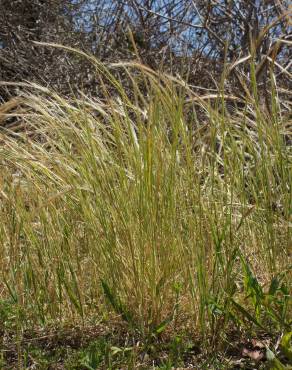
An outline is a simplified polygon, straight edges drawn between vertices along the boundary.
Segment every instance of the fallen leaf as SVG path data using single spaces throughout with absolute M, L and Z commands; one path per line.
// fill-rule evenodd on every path
M 242 354 L 244 357 L 248 357 L 255 361 L 259 361 L 263 359 L 264 357 L 264 355 L 262 351 L 260 350 L 250 350 L 246 348 L 244 348 L 242 352 Z
M 251 341 L 252 345 L 255 349 L 264 349 L 266 347 L 264 343 L 256 339 L 252 339 Z

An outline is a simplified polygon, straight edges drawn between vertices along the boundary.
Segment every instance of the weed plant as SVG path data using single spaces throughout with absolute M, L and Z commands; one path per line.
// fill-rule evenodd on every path
M 222 86 L 217 94 L 197 96 L 183 80 L 155 72 L 140 64 L 118 63 L 107 67 L 92 59 L 100 80 L 100 90 L 105 99 L 85 97 L 68 100 L 40 86 L 27 84 L 21 97 L 23 130 L 11 135 L 9 131 L 1 133 L 0 162 L 0 311 L 2 331 L 11 330 L 20 338 L 24 330 L 68 323 L 85 326 L 89 323 L 115 321 L 117 316 L 127 324 L 128 330 L 139 334 L 143 339 L 187 333 L 201 339 L 203 347 L 218 348 L 227 341 L 230 330 L 252 333 L 263 332 L 273 334 L 287 332 L 291 324 L 290 288 L 291 274 L 291 218 L 292 196 L 291 146 L 287 145 L 287 138 L 291 137 L 291 122 L 285 114 L 275 86 L 271 87 L 270 112 L 263 110 L 256 88 L 256 81 L 251 80 L 250 95 L 240 99 L 226 94 Z M 127 76 L 131 88 L 126 90 L 112 72 L 117 70 Z

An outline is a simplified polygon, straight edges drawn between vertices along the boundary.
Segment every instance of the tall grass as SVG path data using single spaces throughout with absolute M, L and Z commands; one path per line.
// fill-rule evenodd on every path
M 291 278 L 291 217 L 292 195 L 291 148 L 284 142 L 290 128 L 274 88 L 271 101 L 272 113 L 268 115 L 261 107 L 255 91 L 244 103 L 245 108 L 228 110 L 229 101 L 237 99 L 220 92 L 216 95 L 197 96 L 184 82 L 165 75 L 160 75 L 138 64 L 116 64 L 107 69 L 94 60 L 100 79 L 100 89 L 106 98 L 102 100 L 88 98 L 69 100 L 35 85 L 29 85 L 21 100 L 26 112 L 23 117 L 26 129 L 13 136 L 6 132 L 1 134 L 0 211 L 0 296 L 2 308 L 8 303 L 15 308 L 14 320 L 23 328 L 55 322 L 87 322 L 97 320 L 110 320 L 116 314 L 144 336 L 158 335 L 165 329 L 180 332 L 185 330 L 220 343 L 231 327 L 258 328 L 267 332 L 284 331 L 291 324 L 289 272 Z M 119 68 L 128 76 L 129 85 L 126 90 L 110 71 Z

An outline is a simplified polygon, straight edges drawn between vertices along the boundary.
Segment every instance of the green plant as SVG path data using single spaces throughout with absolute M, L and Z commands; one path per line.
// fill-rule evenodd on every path
M 253 97 L 240 101 L 244 108 L 228 113 L 228 97 L 222 89 L 216 94 L 199 96 L 183 81 L 154 71 L 137 63 L 120 63 L 107 66 L 78 51 L 94 64 L 106 100 L 101 101 L 88 97 L 70 100 L 39 86 L 27 84 L 23 99 L 27 132 L 19 132 L 16 137 L 1 134 L 0 171 L 0 249 L 1 301 L 6 302 L 9 298 L 17 308 L 17 315 L 5 321 L 3 330 L 8 330 L 8 320 L 13 321 L 18 333 L 19 357 L 22 358 L 21 340 L 23 331 L 33 325 L 45 326 L 52 322 L 85 324 L 90 317 L 106 317 L 108 321 L 119 316 L 150 345 L 171 331 L 177 339 L 185 329 L 202 339 L 202 346 L 220 347 L 230 328 L 235 325 L 246 330 L 246 322 L 253 324 L 254 330 L 264 330 L 270 334 L 286 330 L 291 323 L 289 266 L 290 262 L 291 232 L 290 221 L 292 193 L 291 149 L 284 141 L 288 123 L 283 119 L 281 102 L 276 99 L 277 91 L 273 90 L 273 115 L 268 115 L 261 109 L 255 86 L 251 86 Z M 99 343 L 84 354 L 87 365 L 93 367 L 104 357 L 110 362 L 112 351 Z M 112 72 L 114 68 L 128 76 L 131 88 L 129 93 Z M 179 339 L 172 350 L 180 352 Z M 1 315 L 8 318 L 5 306 Z

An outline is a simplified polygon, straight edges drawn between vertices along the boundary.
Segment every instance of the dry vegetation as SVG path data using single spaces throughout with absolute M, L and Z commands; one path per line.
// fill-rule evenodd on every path
M 291 17 L 281 4 L 271 8 L 276 18 L 265 17 L 267 25 L 256 34 L 246 31 L 247 45 L 242 34 L 239 54 L 235 54 L 231 42 L 228 46 L 221 29 L 237 8 L 222 8 L 222 2 L 204 9 L 202 1 L 192 1 L 207 35 L 214 35 L 224 43 L 224 55 L 208 40 L 213 55 L 202 54 L 208 63 L 202 69 L 202 61 L 189 65 L 205 76 L 213 62 L 223 58 L 218 69 L 196 86 L 191 73 L 180 76 L 176 71 L 183 72 L 181 55 L 173 55 L 175 66 L 159 59 L 159 47 L 169 45 L 168 33 L 163 33 L 165 41 L 153 44 L 161 69 L 145 60 L 146 44 L 131 30 L 126 31 L 128 46 L 126 58 L 136 61 L 120 61 L 125 44 L 112 55 L 102 58 L 96 55 L 55 44 L 33 43 L 33 50 L 46 50 L 51 57 L 65 55 L 64 66 L 89 65 L 91 84 L 63 89 L 63 81 L 56 68 L 49 79 L 40 83 L 36 72 L 29 82 L 14 82 L 9 74 L 4 74 L 0 92 L 7 101 L 0 106 L 0 328 L 1 349 L 0 367 L 6 369 L 148 369 L 153 368 L 238 369 L 289 369 L 292 359 L 291 333 L 292 199 L 292 135 L 289 54 L 289 35 L 285 33 Z M 174 14 L 134 1 L 129 8 L 137 11 L 140 21 L 164 19 L 170 30 L 172 22 L 178 23 L 181 36 L 185 36 L 186 26 L 198 18 L 189 19 L 189 9 Z M 277 38 L 263 51 L 264 46 L 278 24 Z M 1 63 L 7 63 L 12 47 L 3 49 Z M 119 25 L 125 15 L 120 8 Z M 6 35 L 11 18 L 6 18 Z M 39 72 L 41 58 L 34 66 Z M 54 66 L 63 67 L 59 59 Z M 40 9 L 46 9 L 40 0 Z

